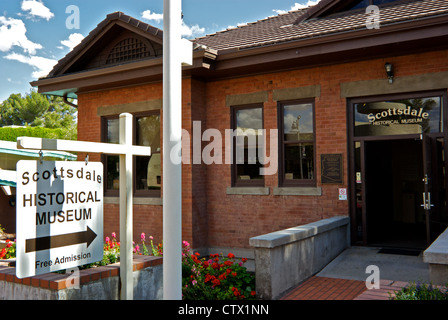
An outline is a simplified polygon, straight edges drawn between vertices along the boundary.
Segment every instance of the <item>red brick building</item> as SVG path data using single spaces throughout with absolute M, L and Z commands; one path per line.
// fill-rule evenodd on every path
M 423 247 L 447 226 L 445 162 L 446 156 L 448 65 L 448 0 L 380 1 L 323 0 L 315 6 L 283 14 L 193 40 L 194 46 L 194 65 L 183 68 L 182 125 L 193 138 L 195 125 L 203 133 L 208 129 L 218 129 L 222 136 L 222 164 L 193 163 L 195 147 L 192 143 L 183 145 L 191 154 L 191 162 L 182 165 L 182 237 L 198 249 L 249 249 L 249 238 L 259 235 L 335 216 L 350 216 L 352 244 Z M 152 235 L 161 242 L 163 180 L 161 176 L 162 136 L 162 31 L 117 11 L 109 15 L 70 53 L 57 64 L 48 76 L 32 83 L 41 92 L 78 99 L 78 140 L 117 142 L 117 120 L 120 113 L 129 112 L 135 115 L 135 143 L 152 146 L 153 156 L 135 160 L 134 195 L 134 236 L 137 241 L 141 232 Z M 250 129 L 259 138 L 265 136 L 269 157 L 271 129 L 278 129 L 278 137 L 272 150 L 278 153 L 278 170 L 272 175 L 259 175 L 260 159 L 252 163 L 247 147 L 243 164 L 225 162 L 224 155 L 231 139 L 225 135 L 226 129 Z M 105 234 L 118 230 L 117 158 L 91 155 L 90 159 L 104 162 L 106 183 L 104 217 Z M 423 194 L 426 202 L 431 195 L 431 204 L 421 207 Z M 211 143 L 203 136 L 202 149 Z M 393 71 L 386 73 L 386 67 L 391 66 Z

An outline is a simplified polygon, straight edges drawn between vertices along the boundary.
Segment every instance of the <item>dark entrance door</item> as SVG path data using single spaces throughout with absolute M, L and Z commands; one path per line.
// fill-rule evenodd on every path
M 445 169 L 445 158 L 446 154 L 444 141 L 443 137 L 433 137 L 427 134 L 422 134 L 423 156 L 423 178 L 422 180 L 424 188 L 422 195 L 422 206 L 425 212 L 426 234 L 427 246 L 436 239 L 438 235 L 446 229 L 448 225 L 447 198 L 447 191 L 445 181 L 446 170 Z
M 413 139 L 398 139 L 396 140 L 389 140 L 369 141 L 365 142 L 365 187 L 366 193 L 365 208 L 366 212 L 367 244 L 375 246 L 386 246 L 401 247 L 424 248 L 426 244 L 425 211 L 420 207 L 423 190 L 422 178 L 423 172 L 422 141 Z
M 447 124 L 446 92 L 429 92 L 423 93 L 352 99 L 348 101 L 349 113 L 349 158 L 352 243 L 356 244 L 419 248 L 425 248 L 448 226 L 446 162 L 448 152 L 445 147 L 448 129 Z

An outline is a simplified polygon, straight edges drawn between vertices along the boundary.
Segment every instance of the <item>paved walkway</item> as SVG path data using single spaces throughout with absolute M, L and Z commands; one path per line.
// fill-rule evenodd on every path
M 380 288 L 368 290 L 364 281 L 343 279 L 314 276 L 301 284 L 285 293 L 279 300 L 389 300 L 391 296 L 393 296 L 395 291 L 398 291 L 409 283 L 405 282 L 388 280 L 380 280 Z

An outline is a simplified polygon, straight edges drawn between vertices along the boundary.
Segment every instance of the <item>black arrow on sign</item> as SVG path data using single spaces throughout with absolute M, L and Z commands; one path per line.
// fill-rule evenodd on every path
M 49 236 L 26 240 L 26 246 L 25 251 L 26 253 L 38 251 L 47 250 L 54 248 L 63 247 L 76 244 L 87 243 L 87 248 L 92 242 L 96 238 L 97 234 L 94 232 L 87 226 L 87 230 L 79 232 L 68 234 L 59 235 L 53 236 Z

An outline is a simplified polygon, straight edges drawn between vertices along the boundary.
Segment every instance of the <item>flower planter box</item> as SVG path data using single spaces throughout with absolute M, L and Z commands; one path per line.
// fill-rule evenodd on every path
M 115 264 L 82 270 L 74 274 L 66 274 L 50 273 L 22 279 L 17 278 L 15 268 L 5 265 L 0 265 L 0 300 L 120 300 L 120 289 L 120 263 Z M 161 257 L 135 255 L 133 260 L 134 300 L 159 300 L 163 298 L 162 284 L 163 274 L 163 258 Z

